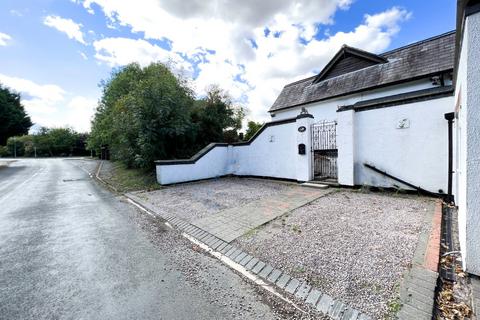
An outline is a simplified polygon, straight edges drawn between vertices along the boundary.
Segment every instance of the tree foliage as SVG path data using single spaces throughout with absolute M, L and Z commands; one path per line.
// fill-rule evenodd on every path
M 8 138 L 17 135 L 27 134 L 29 129 L 32 125 L 31 119 L 26 113 L 22 104 L 21 103 L 19 94 L 11 91 L 8 88 L 4 87 L 0 84 L 0 145 L 5 145 Z
M 257 132 L 263 125 L 263 123 L 261 123 L 253 121 L 248 121 L 247 125 L 247 129 L 245 135 L 245 140 L 248 140 L 254 136 Z
M 111 157 L 124 163 L 129 167 L 146 168 L 152 167 L 156 159 L 169 159 L 189 157 L 210 142 L 232 140 L 238 139 L 237 131 L 241 126 L 243 111 L 239 108 L 234 107 L 229 96 L 217 87 L 211 87 L 205 99 L 195 100 L 193 92 L 185 78 L 174 75 L 168 67 L 160 63 L 155 63 L 143 68 L 134 63 L 113 72 L 110 79 L 102 83 L 103 91 L 92 125 L 92 130 L 88 143 L 88 148 L 98 150 L 105 145 L 109 146 Z
M 7 142 L 2 152 L 4 156 L 31 157 L 37 156 L 40 157 L 63 156 L 78 156 L 87 155 L 86 144 L 87 134 L 75 132 L 72 128 L 41 128 L 37 134 L 10 137 Z

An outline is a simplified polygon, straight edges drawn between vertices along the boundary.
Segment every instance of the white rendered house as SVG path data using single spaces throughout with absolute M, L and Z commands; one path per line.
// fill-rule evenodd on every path
M 443 115 L 451 110 L 454 101 L 452 81 L 455 41 L 455 32 L 445 34 L 378 55 L 346 46 L 341 48 L 319 75 L 286 85 L 269 111 L 273 118 L 250 141 L 228 145 L 224 144 L 212 144 L 189 160 L 166 160 L 157 162 L 157 176 L 161 185 L 228 175 L 273 177 L 303 181 L 326 178 L 337 181 L 341 185 L 367 185 L 411 189 L 410 184 L 434 193 L 446 193 L 447 183 L 448 157 L 447 124 Z M 365 163 L 409 183 L 404 184 L 366 167 Z
M 458 207 L 459 233 L 464 265 L 468 272 L 480 276 L 480 0 L 458 0 L 457 30 L 380 54 L 374 54 L 344 45 L 318 75 L 286 85 L 269 111 L 273 121 L 267 123 L 248 141 L 234 144 L 212 143 L 190 159 L 176 160 L 160 160 L 156 162 L 157 181 L 165 185 L 230 175 L 267 177 L 303 181 L 318 179 L 348 186 L 363 185 L 392 188 L 417 189 L 436 194 L 448 194 Z

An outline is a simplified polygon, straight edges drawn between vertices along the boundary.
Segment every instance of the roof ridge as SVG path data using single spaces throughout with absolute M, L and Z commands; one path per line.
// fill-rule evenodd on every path
M 415 42 L 409 44 L 404 46 L 400 47 L 378 54 L 378 56 L 384 57 L 384 55 L 390 54 L 399 51 L 431 41 L 456 33 L 455 29 L 435 36 Z M 317 74 L 306 78 L 294 81 L 285 85 L 284 88 L 290 87 L 297 84 L 316 78 L 319 75 Z M 342 47 L 345 46 L 370 53 L 372 53 L 365 50 L 354 47 L 353 47 L 346 45 L 342 45 Z
M 379 54 L 381 56 L 385 56 L 383 55 L 394 53 L 394 52 L 406 49 L 410 47 L 416 46 L 421 44 L 424 43 L 439 39 L 440 38 L 448 36 L 456 33 L 456 29 L 425 39 L 414 42 L 401 47 L 396 48 Z

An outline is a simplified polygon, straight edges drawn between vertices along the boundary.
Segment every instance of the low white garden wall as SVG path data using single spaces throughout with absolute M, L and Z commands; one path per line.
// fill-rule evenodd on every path
M 253 138 L 246 142 L 231 144 L 211 144 L 202 150 L 190 159 L 178 160 L 161 160 L 156 162 L 157 181 L 163 185 L 213 178 L 228 175 L 272 177 L 287 179 L 298 179 L 296 162 L 304 160 L 298 156 L 297 144 L 298 140 L 297 125 L 307 120 L 292 118 L 265 124 Z M 306 157 L 310 157 L 309 147 L 308 152 L 302 156 L 308 162 Z

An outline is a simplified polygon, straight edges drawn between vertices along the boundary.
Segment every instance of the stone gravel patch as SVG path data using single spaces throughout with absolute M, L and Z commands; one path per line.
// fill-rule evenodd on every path
M 371 315 L 375 319 L 381 319 L 390 316 L 388 303 L 397 296 L 397 290 L 402 274 L 411 262 L 421 232 L 431 227 L 425 220 L 426 213 L 434 210 L 434 199 L 412 196 L 397 196 L 392 194 L 370 193 L 363 193 L 355 191 L 338 191 L 325 196 L 280 218 L 257 230 L 236 240 L 233 244 L 241 248 L 253 256 L 265 261 L 297 278 L 300 282 L 305 281 L 310 285 L 356 309 Z
M 265 180 L 265 181 L 254 179 L 231 177 L 186 184 L 177 185 L 154 191 L 148 192 L 138 192 L 134 194 L 145 202 L 154 207 L 156 212 L 163 214 L 167 213 L 173 215 L 190 222 L 196 219 L 213 215 L 223 210 L 244 205 L 248 203 L 259 199 L 277 194 L 292 188 L 293 185 Z

